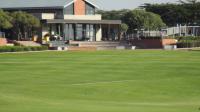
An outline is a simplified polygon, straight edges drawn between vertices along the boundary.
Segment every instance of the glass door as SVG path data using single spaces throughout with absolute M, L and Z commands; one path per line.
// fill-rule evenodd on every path
M 83 25 L 81 24 L 77 24 L 76 27 L 76 40 L 83 40 Z

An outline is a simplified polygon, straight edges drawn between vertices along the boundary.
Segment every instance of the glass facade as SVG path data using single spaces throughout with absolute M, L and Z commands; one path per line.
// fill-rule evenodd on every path
M 85 41 L 94 41 L 96 40 L 96 36 L 95 25 L 89 24 L 65 24 L 64 27 L 64 38 L 65 36 L 64 40 L 70 40 Z
M 76 24 L 76 33 L 75 31 L 76 35 L 75 40 L 83 40 L 83 25 L 81 24 Z
M 64 10 L 64 14 L 70 15 L 74 15 L 74 4 L 71 4 L 71 5 L 65 8 Z
M 64 31 L 63 29 L 64 33 L 64 38 L 65 42 L 67 40 L 74 40 L 74 31 L 73 24 L 65 24 L 64 27 Z
M 86 3 L 86 15 L 95 15 L 95 7 L 90 4 Z

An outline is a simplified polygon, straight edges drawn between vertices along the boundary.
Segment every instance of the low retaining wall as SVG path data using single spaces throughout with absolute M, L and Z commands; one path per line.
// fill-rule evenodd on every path
M 7 42 L 6 38 L 0 38 L 0 46 L 4 46 L 8 43 Z
M 163 48 L 163 46 L 168 45 L 173 45 L 177 43 L 177 40 L 175 39 L 143 39 L 141 40 L 132 40 L 131 42 L 133 46 L 138 46 L 136 47 L 146 49 L 151 48 Z
M 98 49 L 95 47 L 83 47 L 73 46 L 69 46 L 68 49 L 68 51 L 96 51 Z

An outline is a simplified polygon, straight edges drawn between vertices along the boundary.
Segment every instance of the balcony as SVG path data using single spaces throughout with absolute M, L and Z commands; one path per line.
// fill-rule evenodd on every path
M 102 19 L 101 15 L 64 15 L 64 19 L 67 20 L 101 20 Z

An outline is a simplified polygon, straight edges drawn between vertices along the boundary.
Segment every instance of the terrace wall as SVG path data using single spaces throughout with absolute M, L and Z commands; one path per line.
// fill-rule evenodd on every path
M 173 45 L 177 43 L 177 40 L 175 39 L 143 39 L 141 40 L 132 40 L 131 42 L 134 46 L 138 46 L 137 47 L 146 49 L 151 48 L 149 49 L 154 48 L 163 48 L 163 46 L 168 45 Z

